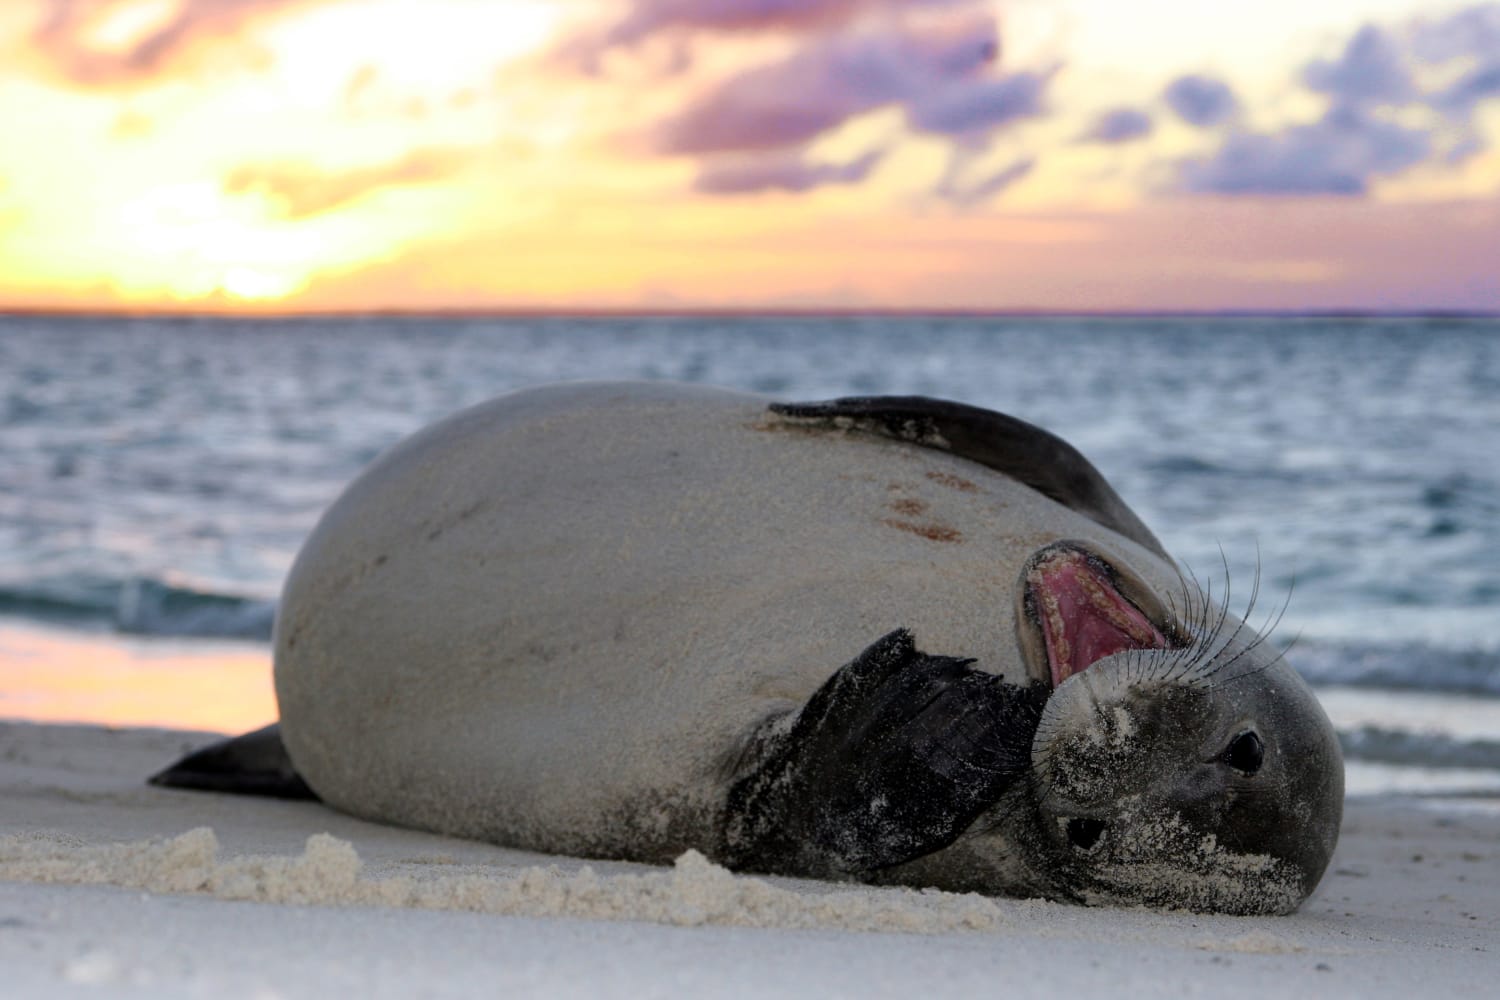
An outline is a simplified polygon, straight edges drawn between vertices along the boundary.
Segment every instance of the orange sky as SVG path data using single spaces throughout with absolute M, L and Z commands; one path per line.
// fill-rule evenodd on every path
M 1213 5 L 1173 0 L 217 0 L 7 0 L 0 20 L 0 308 L 307 310 L 493 308 L 1500 309 L 1500 4 L 1359 0 Z

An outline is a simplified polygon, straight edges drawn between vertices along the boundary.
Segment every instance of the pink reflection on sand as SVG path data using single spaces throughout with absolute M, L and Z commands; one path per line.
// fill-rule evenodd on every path
M 120 726 L 146 726 L 238 732 L 258 727 L 277 718 L 269 648 L 245 643 L 132 638 L 103 634 L 75 633 L 6 621 L 0 623 L 0 717 L 46 722 L 81 722 Z

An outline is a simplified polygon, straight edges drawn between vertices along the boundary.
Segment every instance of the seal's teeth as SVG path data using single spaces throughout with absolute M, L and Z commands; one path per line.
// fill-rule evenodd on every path
M 1040 593 L 1048 658 L 1054 686 L 1060 683 L 1070 675 L 1071 658 L 1071 646 L 1068 639 L 1067 624 L 1058 595 L 1044 588 Z

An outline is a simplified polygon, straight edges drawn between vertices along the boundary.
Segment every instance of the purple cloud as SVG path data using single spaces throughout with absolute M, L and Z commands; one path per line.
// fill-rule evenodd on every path
M 621 18 L 599 30 L 581 33 L 564 41 L 554 54 L 558 60 L 591 75 L 600 73 L 603 57 L 612 50 L 633 48 L 656 37 L 665 37 L 679 44 L 690 35 L 779 31 L 808 34 L 841 29 L 873 15 L 890 17 L 908 11 L 937 8 L 974 7 L 984 0 L 631 0 Z M 685 50 L 677 54 L 677 62 L 687 63 L 688 57 Z
M 1019 72 L 1012 75 L 982 80 L 966 80 L 938 91 L 929 97 L 915 95 L 907 108 L 907 118 L 912 127 L 923 132 L 953 136 L 971 136 L 980 135 L 1015 120 L 1041 114 L 1043 93 L 1052 73 Z
M 1470 7 L 1437 21 L 1420 23 L 1398 32 L 1367 24 L 1353 34 L 1337 57 L 1310 62 L 1299 75 L 1305 86 L 1329 99 L 1328 109 L 1320 119 L 1268 132 L 1233 132 L 1209 155 L 1176 163 L 1175 187 L 1198 193 L 1291 195 L 1302 194 L 1366 195 L 1374 179 L 1395 176 L 1426 160 L 1452 166 L 1485 150 L 1488 141 L 1473 119 L 1477 104 L 1500 97 L 1500 3 Z M 1447 72 L 1428 73 L 1447 82 L 1424 88 L 1410 66 L 1417 61 Z M 1443 112 L 1447 123 L 1433 122 L 1429 111 Z
M 1412 50 L 1417 58 L 1429 63 L 1440 63 L 1467 56 L 1483 59 L 1500 53 L 1500 4 L 1488 3 L 1465 8 L 1439 20 L 1419 23 L 1413 33 Z
M 1490 3 L 1464 9 L 1439 20 L 1419 24 L 1413 33 L 1411 47 L 1415 57 L 1431 65 L 1459 70 L 1455 79 L 1450 73 L 1450 83 L 1426 97 L 1426 103 L 1459 125 L 1463 131 L 1447 154 L 1447 162 L 1458 163 L 1487 149 L 1487 139 L 1474 123 L 1473 116 L 1477 104 L 1500 96 L 1500 4 Z
M 95 27 L 123 4 L 118 0 L 51 0 L 32 35 L 33 46 L 71 83 L 86 87 L 105 87 L 143 83 L 178 70 L 204 42 L 234 38 L 252 21 L 327 0 L 182 0 L 165 20 L 144 30 L 121 49 L 101 49 L 94 46 L 90 35 Z
M 960 171 L 963 156 L 955 158 L 948 171 L 934 191 L 937 196 L 961 207 L 973 207 L 988 201 L 1030 174 L 1036 165 L 1035 159 L 1029 157 L 1020 159 L 976 181 L 966 183 L 959 181 L 957 175 Z
M 1200 128 L 1213 127 L 1225 121 L 1238 110 L 1238 101 L 1230 88 L 1224 82 L 1202 75 L 1187 75 L 1174 80 L 1166 89 L 1164 95 L 1169 107 L 1186 122 Z
M 800 153 L 775 152 L 711 162 L 701 170 L 693 185 L 696 191 L 712 194 L 742 194 L 773 190 L 803 192 L 820 186 L 856 184 L 864 180 L 884 156 L 886 150 L 876 149 L 845 163 L 808 162 Z
M 1082 137 L 1083 141 L 1088 141 L 1109 144 L 1123 144 L 1141 139 L 1150 135 L 1154 126 L 1150 116 L 1139 110 L 1128 108 L 1117 108 L 1102 114 L 1093 125 Z
M 1433 102 L 1437 107 L 1462 116 L 1468 116 L 1480 102 L 1500 95 L 1500 54 L 1493 62 L 1472 69 L 1434 97 Z
M 737 32 L 773 32 L 789 43 L 781 56 L 739 71 L 689 98 L 683 106 L 647 129 L 646 142 L 657 154 L 705 158 L 694 186 L 699 191 L 724 194 L 771 189 L 803 191 L 824 184 L 859 183 L 880 158 L 862 157 L 848 163 L 824 163 L 808 156 L 813 142 L 866 114 L 891 108 L 903 113 L 907 131 L 945 138 L 957 147 L 982 147 L 994 133 L 1020 119 L 1041 114 L 1052 71 L 999 73 L 993 69 L 1000 47 L 990 0 L 629 0 L 622 16 L 592 35 L 573 37 L 557 53 L 586 73 L 599 73 L 606 53 L 660 42 L 688 54 L 678 62 L 685 67 L 703 47 Z M 660 45 L 646 51 L 661 55 Z
M 635 0 L 625 17 L 607 30 L 604 36 L 604 44 L 610 47 L 633 44 L 664 29 L 720 31 L 823 28 L 846 24 L 870 12 L 969 4 L 974 0 Z
M 668 154 L 697 154 L 774 149 L 802 144 L 858 115 L 887 105 L 905 104 L 917 127 L 946 134 L 968 124 L 981 128 L 988 119 L 1003 120 L 1027 88 L 1018 86 L 1016 94 L 995 91 L 996 80 L 982 75 L 996 55 L 995 26 L 988 17 L 923 29 L 896 25 L 818 38 L 780 61 L 748 69 L 693 101 L 684 111 L 656 127 L 656 147 Z M 916 107 L 922 101 L 933 102 L 926 110 Z
M 1178 186 L 1187 192 L 1239 195 L 1364 195 L 1373 177 L 1394 175 L 1425 160 L 1432 152 L 1431 140 L 1425 132 L 1381 120 L 1354 108 L 1335 108 L 1314 124 L 1294 126 L 1275 133 L 1232 133 L 1216 153 L 1205 159 L 1189 159 L 1178 164 Z
M 1327 94 L 1337 102 L 1353 104 L 1406 102 L 1416 95 L 1416 90 L 1399 47 L 1388 33 L 1375 25 L 1366 25 L 1351 38 L 1340 57 L 1334 60 L 1318 60 L 1305 67 L 1302 79 L 1311 90 Z

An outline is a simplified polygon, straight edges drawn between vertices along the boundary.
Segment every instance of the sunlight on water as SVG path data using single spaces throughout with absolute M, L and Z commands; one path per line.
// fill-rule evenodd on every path
M 155 726 L 237 733 L 259 727 L 275 720 L 277 712 L 271 680 L 271 656 L 266 647 L 226 642 L 185 644 L 161 639 L 145 641 L 70 633 L 33 626 L 0 624 L 0 662 L 3 666 L 3 681 L 0 685 L 0 717 L 47 722 L 80 722 L 119 726 Z

